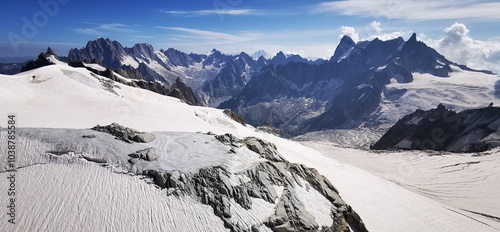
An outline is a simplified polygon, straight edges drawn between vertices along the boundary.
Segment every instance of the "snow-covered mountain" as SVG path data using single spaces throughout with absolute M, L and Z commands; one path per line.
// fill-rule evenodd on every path
M 259 50 L 257 51 L 253 53 L 252 53 L 251 57 L 255 59 L 259 59 L 261 56 L 266 59 L 269 59 L 273 57 L 267 52 L 263 50 Z
M 245 127 L 227 116 L 220 110 L 201 107 L 192 107 L 170 97 L 111 81 L 106 77 L 97 75 L 83 67 L 76 68 L 61 62 L 28 71 L 14 76 L 0 76 L 0 99 L 10 102 L 0 106 L 2 113 L 12 106 L 19 120 L 17 136 L 19 157 L 16 162 L 19 175 L 32 178 L 41 177 L 47 187 L 30 186 L 44 194 L 54 194 L 60 201 L 56 207 L 64 209 L 65 214 L 49 214 L 61 220 L 48 226 L 48 230 L 79 228 L 121 230 L 116 228 L 136 228 L 132 230 L 145 230 L 154 226 L 167 231 L 216 231 L 283 230 L 313 230 L 329 228 L 334 231 L 345 231 L 351 228 L 357 231 L 367 231 L 362 221 L 353 209 L 341 199 L 336 188 L 324 177 L 315 170 L 299 164 L 289 162 L 282 155 L 281 145 L 261 139 L 262 135 L 272 138 L 268 135 L 256 133 L 254 128 Z M 88 220 L 107 220 L 89 212 L 99 207 L 114 211 L 104 213 L 115 220 L 123 217 L 129 213 L 140 215 L 126 210 L 115 210 L 104 195 L 123 194 L 123 190 L 131 194 L 137 192 L 135 188 L 143 189 L 139 196 L 146 205 L 136 204 L 134 198 L 119 198 L 138 208 L 150 207 L 154 201 L 163 202 L 162 211 L 150 213 L 150 217 L 163 213 L 164 221 L 148 220 L 138 223 L 134 220 L 119 221 L 129 225 L 116 227 L 113 222 L 103 227 L 85 226 L 59 217 L 81 217 L 83 208 Z M 44 220 L 33 220 L 33 215 L 48 215 L 36 205 L 43 200 L 37 197 L 26 198 L 22 196 L 17 200 L 26 203 L 18 208 L 20 212 L 16 231 L 24 231 L 39 228 Z M 105 125 L 115 122 L 143 130 L 158 131 L 147 135 L 147 139 L 136 140 L 135 136 L 143 133 L 115 125 L 106 129 L 99 127 L 93 131 L 87 129 L 99 124 Z M 58 185 L 67 181 L 80 183 L 82 175 L 87 180 L 85 186 L 68 188 Z M 196 223 L 171 224 L 172 220 L 192 221 L 198 218 L 206 218 Z M 3 160 L 0 167 L 0 175 L 7 175 L 7 162 Z M 71 207 L 66 196 L 75 196 L 78 191 L 80 195 Z M 7 131 L 3 130 L 0 134 L 2 141 L 6 141 Z M 116 177 L 123 186 L 110 185 Z M 29 129 L 30 127 L 51 128 L 75 128 L 71 129 Z M 62 180 L 62 182 L 45 181 L 44 177 Z M 96 186 L 103 183 L 109 184 L 108 189 Z M 54 178 L 54 174 L 64 175 L 66 179 Z M 94 197 L 101 199 L 99 204 L 92 203 Z M 35 207 L 38 212 L 22 213 Z M 164 191 L 148 186 L 148 181 Z M 175 212 L 183 209 L 191 213 L 187 214 Z M 2 231 L 10 230 L 2 223 Z M 125 135 L 133 139 L 127 140 L 123 139 Z M 33 168 L 36 163 L 43 167 Z M 56 118 L 65 118 L 63 123 Z M 94 178 L 104 178 L 100 182 Z M 94 226 L 102 223 L 89 223 Z M 137 182 L 144 178 L 143 184 Z
M 193 89 L 202 102 L 211 106 L 217 106 L 222 102 L 229 99 L 241 91 L 248 81 L 254 76 L 258 74 L 261 69 L 270 64 L 283 65 L 292 62 L 301 62 L 318 64 L 324 62 L 323 60 L 310 61 L 297 55 L 286 55 L 280 51 L 273 59 L 266 59 L 267 53 L 261 51 L 259 56 L 254 58 L 243 52 L 237 55 L 226 55 L 215 49 L 206 54 L 188 54 L 172 48 L 156 51 L 150 44 L 137 44 L 130 48 L 124 47 L 118 42 L 103 38 L 99 38 L 93 41 L 89 41 L 85 47 L 80 49 L 70 49 L 67 60 L 74 62 L 98 63 L 119 72 L 118 69 L 129 71 L 137 70 L 149 81 L 159 81 L 167 85 L 173 84 L 178 77 L 186 84 Z
M 0 223 L 0 231 L 70 230 L 89 231 L 250 231 L 331 229 L 337 231 L 370 231 L 469 231 L 473 229 L 483 231 L 496 231 L 500 226 L 494 221 L 413 192 L 373 174 L 335 160 L 315 150 L 286 139 L 257 131 L 253 126 L 244 126 L 217 109 L 187 105 L 177 99 L 112 81 L 83 67 L 76 68 L 55 60 L 53 64 L 10 76 L 0 74 L 0 112 L 12 112 L 17 118 L 17 173 L 19 177 L 16 224 Z M 89 130 L 97 125 L 107 125 L 117 123 L 136 130 L 122 128 L 123 134 L 114 134 L 101 129 Z M 128 142 L 116 139 L 129 134 L 134 137 L 139 134 L 148 136 L 146 143 Z M 0 161 L 0 177 L 4 179 L 9 175 L 6 158 Z M 7 131 L 3 128 L 0 132 L 0 143 L 5 147 Z M 1 181 L 0 188 L 7 189 L 9 182 Z M 494 216 L 498 209 L 492 207 L 487 213 Z M 8 126 L 5 120 L 0 123 L 1 128 Z M 338 152 L 353 152 L 339 148 Z M 7 201 L 5 193 L 0 199 Z
M 297 135 L 305 132 L 336 128 L 352 128 L 360 126 L 382 126 L 391 125 L 403 116 L 412 112 L 418 108 L 426 110 L 437 106 L 440 102 L 455 110 L 485 106 L 492 102 L 499 103 L 498 92 L 498 76 L 486 71 L 476 71 L 448 60 L 433 49 L 417 39 L 414 33 L 409 40 L 405 41 L 401 38 L 385 41 L 377 39 L 355 43 L 347 36 L 343 37 L 330 61 L 318 65 L 292 62 L 279 66 L 268 66 L 250 80 L 242 91 L 231 99 L 221 104 L 220 108 L 229 108 L 242 116 L 252 125 L 272 124 L 281 130 L 285 136 Z

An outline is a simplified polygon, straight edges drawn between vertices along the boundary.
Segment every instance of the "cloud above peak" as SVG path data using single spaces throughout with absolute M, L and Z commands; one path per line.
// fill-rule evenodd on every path
M 389 40 L 404 36 L 409 33 L 401 31 L 397 31 L 385 33 L 381 22 L 377 21 L 373 21 L 366 27 L 361 29 L 362 35 L 361 37 L 359 32 L 356 28 L 348 26 L 344 26 L 340 27 L 341 34 L 340 32 L 339 38 L 341 38 L 345 35 L 349 36 L 355 42 L 362 40 L 372 40 L 376 38 L 383 40 Z
M 421 38 L 422 40 L 452 61 L 460 64 L 464 64 L 472 68 L 490 70 L 500 74 L 500 41 L 491 40 L 491 41 L 478 40 L 471 37 L 469 29 L 462 23 L 455 23 L 443 30 L 443 37 L 438 39 Z
M 431 38 L 427 37 L 423 34 L 419 34 L 418 39 L 424 42 L 429 46 L 435 49 L 449 60 L 460 64 L 464 64 L 473 69 L 488 70 L 492 71 L 496 73 L 500 73 L 500 37 L 496 40 L 480 40 L 472 38 L 469 30 L 465 24 L 456 22 L 442 30 L 442 36 L 435 38 Z M 399 31 L 387 32 L 383 27 L 382 22 L 374 21 L 364 28 L 358 28 L 347 26 L 343 26 L 339 28 L 340 32 L 339 38 L 345 35 L 349 36 L 356 42 L 366 40 L 372 40 L 376 38 L 383 40 L 388 40 L 400 37 L 408 36 L 412 32 L 408 31 Z
M 359 35 L 358 31 L 357 33 L 354 27 L 344 26 L 343 26 L 339 29 L 341 30 L 341 34 L 339 35 L 339 39 L 343 37 L 345 35 L 349 36 L 354 42 L 358 42 L 360 40 Z

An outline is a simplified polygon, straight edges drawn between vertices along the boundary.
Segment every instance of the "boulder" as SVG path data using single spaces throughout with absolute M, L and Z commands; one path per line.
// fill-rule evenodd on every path
M 148 161 L 154 161 L 158 159 L 159 157 L 154 148 L 148 148 L 140 150 L 139 150 L 134 153 L 128 155 L 132 158 L 137 158 L 142 159 Z
M 244 142 L 250 150 L 254 151 L 254 152 L 259 154 L 263 158 L 267 159 L 271 161 L 280 162 L 285 162 L 285 160 L 277 150 L 277 148 L 275 144 L 268 142 L 264 140 L 253 137 L 248 137 L 244 139 Z

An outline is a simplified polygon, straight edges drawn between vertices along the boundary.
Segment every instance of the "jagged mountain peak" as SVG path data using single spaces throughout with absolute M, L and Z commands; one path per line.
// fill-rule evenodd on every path
M 50 48 L 52 47 L 48 47 L 46 52 L 44 53 L 48 55 L 52 55 L 56 56 L 55 52 Z
M 240 52 L 239 57 L 240 55 L 240 57 L 251 58 L 251 56 L 244 52 Z
M 139 44 L 135 44 L 132 48 L 130 48 L 131 51 L 139 56 L 142 56 L 147 55 L 148 58 L 154 58 L 154 53 L 155 51 L 152 45 L 145 43 L 137 43 Z
M 285 52 L 280 51 L 275 55 L 275 59 L 276 57 L 281 58 L 287 58 L 287 56 L 283 53 Z
M 409 43 L 413 43 L 417 41 L 417 40 L 416 36 L 417 37 L 416 33 L 412 33 L 411 37 L 409 38 L 407 42 Z
M 416 40 L 416 33 L 407 42 L 401 37 L 389 40 L 383 40 L 377 39 L 355 43 L 347 36 L 343 37 L 330 61 L 317 65 L 307 62 L 291 62 L 292 56 L 286 56 L 284 52 L 279 52 L 270 62 L 267 68 L 262 69 L 259 75 L 252 78 L 241 92 L 230 100 L 221 105 L 242 115 L 246 121 L 255 126 L 259 126 L 269 121 L 279 128 L 284 136 L 296 135 L 309 131 L 336 128 L 353 128 L 361 125 L 368 120 L 376 126 L 379 119 L 375 119 L 386 102 L 396 101 L 404 95 L 406 89 L 391 91 L 387 90 L 388 86 L 398 84 L 413 84 L 415 80 L 421 81 L 421 74 L 429 74 L 435 78 L 455 76 L 452 67 L 468 70 L 449 61 L 439 53 L 422 42 Z M 414 107 L 414 103 L 410 103 L 402 109 Z M 391 122 L 395 122 L 394 116 L 387 116 Z M 306 102 L 302 99 L 313 99 Z M 283 65 L 286 59 L 287 64 Z
M 341 38 L 340 43 L 341 44 L 345 44 L 353 46 L 356 44 L 352 39 L 350 36 L 346 35 L 345 35 Z
M 153 46 L 151 44 L 145 43 L 139 43 L 135 44 L 132 48 L 140 48 L 154 50 Z
M 167 50 L 165 50 L 161 49 L 160 52 L 167 53 L 178 52 L 182 52 L 178 50 L 173 48 L 167 48 Z
M 90 44 L 96 44 L 96 43 L 102 46 L 106 46 L 107 45 L 109 46 L 113 44 L 115 45 L 120 43 L 119 42 L 115 40 L 112 40 L 108 38 L 98 37 L 97 39 L 89 41 L 87 44 L 87 47 Z M 120 45 L 121 47 L 121 44 Z
M 212 55 L 219 56 L 224 54 L 220 51 L 214 48 L 209 52 L 208 56 L 209 55 Z
M 352 50 L 356 45 L 356 44 L 352 39 L 352 38 L 346 35 L 344 35 L 340 41 L 336 49 L 335 50 L 334 54 L 330 59 L 330 61 L 336 62 L 340 62 L 340 61 L 348 56 Z

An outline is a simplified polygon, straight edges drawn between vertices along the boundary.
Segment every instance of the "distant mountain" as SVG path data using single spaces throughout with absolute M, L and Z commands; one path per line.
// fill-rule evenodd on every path
M 23 63 L 24 63 L 37 57 L 33 56 L 24 56 L 22 57 L 0 57 L 0 63 L 6 64 Z
M 484 108 L 467 110 L 457 113 L 440 104 L 437 108 L 426 111 L 418 110 L 413 113 L 406 116 L 400 120 L 384 134 L 380 140 L 370 148 L 378 150 L 387 149 L 422 150 L 429 150 L 459 152 L 479 152 L 491 149 L 500 145 L 500 108 L 491 106 Z
M 40 53 L 36 60 L 32 60 L 27 62 L 21 69 L 21 72 L 23 72 L 35 69 L 46 66 L 55 64 L 55 60 L 59 59 L 58 58 L 57 56 L 50 47 L 49 47 L 46 52 L 44 52 Z
M 287 64 L 291 62 L 300 63 L 319 64 L 324 62 L 325 61 L 320 59 L 313 61 L 312 61 L 295 54 L 286 54 L 281 51 L 280 50 L 273 58 L 269 60 L 269 63 L 275 65 L 275 66 Z
M 175 83 L 178 77 L 186 84 L 194 89 L 195 93 L 205 104 L 217 106 L 220 102 L 228 99 L 241 90 L 250 78 L 252 76 L 268 63 L 266 59 L 253 60 L 248 54 L 242 52 L 238 55 L 226 55 L 215 49 L 206 54 L 188 54 L 172 48 L 164 50 L 155 51 L 151 45 L 147 44 L 136 44 L 131 48 L 123 47 L 119 42 L 108 39 L 100 38 L 93 41 L 89 41 L 85 47 L 80 49 L 70 49 L 67 59 L 71 62 L 80 61 L 85 61 L 89 62 L 93 60 L 108 68 L 126 70 L 132 71 L 134 69 L 138 70 L 147 81 L 159 81 L 168 85 Z
M 16 74 L 21 72 L 22 68 L 23 67 L 27 64 L 25 63 L 0 63 L 0 74 L 4 74 L 11 75 Z
M 336 128 L 351 128 L 361 126 L 378 126 L 383 122 L 392 124 L 399 118 L 385 119 L 380 115 L 387 115 L 389 111 L 398 115 L 412 111 L 426 101 L 416 101 L 406 95 L 415 92 L 404 84 L 414 83 L 416 74 L 419 79 L 422 73 L 441 78 L 436 81 L 443 81 L 455 73 L 468 72 L 487 81 L 489 72 L 479 72 L 453 63 L 422 42 L 416 40 L 416 33 L 406 42 L 401 38 L 385 41 L 377 39 L 355 43 L 347 36 L 343 37 L 334 54 L 329 61 L 318 64 L 313 64 L 306 62 L 291 62 L 281 65 L 281 61 L 291 58 L 279 52 L 270 62 L 271 64 L 250 80 L 241 92 L 229 100 L 221 104 L 219 108 L 229 108 L 245 118 L 248 123 L 258 126 L 270 123 L 280 129 L 285 136 L 299 135 L 305 132 Z M 411 99 L 406 102 L 398 102 L 402 107 L 383 108 L 386 105 L 398 101 L 398 99 Z M 457 87 L 457 85 L 447 83 L 435 86 L 444 90 Z M 470 104 L 466 99 L 458 98 L 455 105 Z M 479 101 L 491 101 L 492 93 L 483 96 Z M 473 95 L 474 90 L 468 89 L 464 91 Z M 387 87 L 397 85 L 399 90 Z M 488 83 L 491 88 L 495 83 Z
M 262 55 L 263 58 L 269 59 L 273 57 L 270 54 L 263 50 L 259 50 L 257 51 L 253 53 L 252 53 L 251 57 L 255 59 L 259 59 Z

